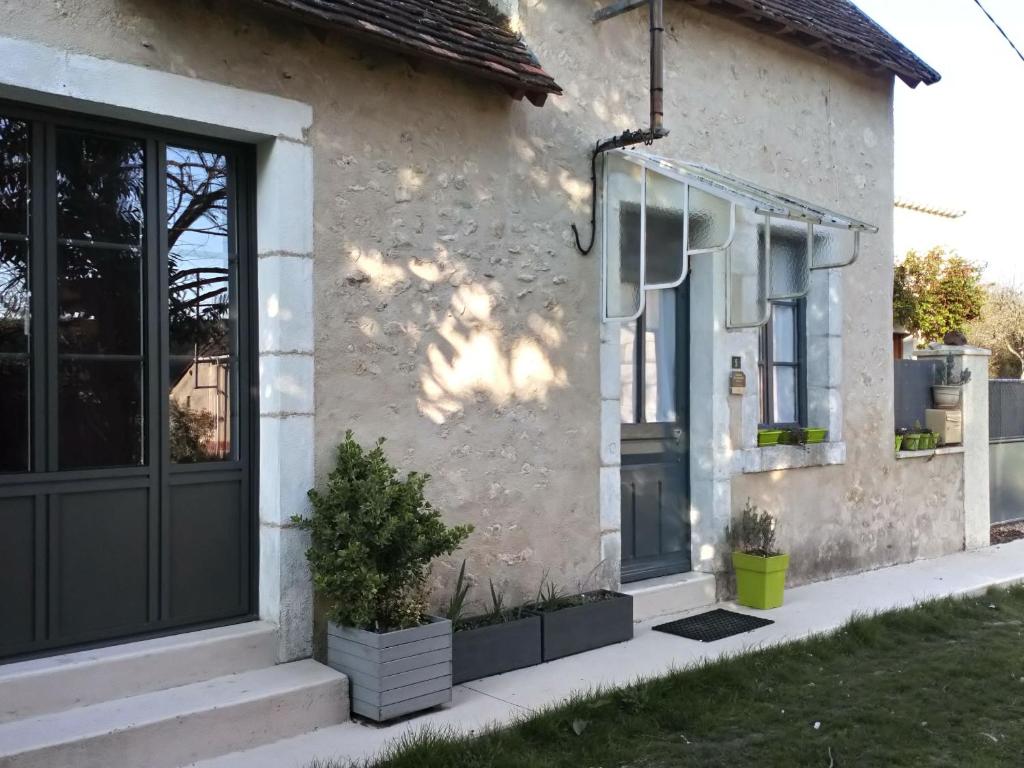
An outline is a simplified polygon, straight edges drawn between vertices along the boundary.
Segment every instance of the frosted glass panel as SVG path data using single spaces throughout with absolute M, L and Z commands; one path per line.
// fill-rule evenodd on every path
M 794 306 L 786 304 L 780 304 L 773 307 L 773 321 L 772 326 L 774 334 L 773 345 L 774 361 L 778 363 L 796 363 L 796 311 Z
M 605 267 L 606 312 L 608 318 L 631 318 L 639 312 L 642 291 L 641 238 L 641 222 L 642 168 L 614 154 L 606 156 L 607 170 L 607 187 L 605 191 L 605 220 L 606 232 Z
M 646 249 L 645 280 L 648 287 L 655 288 L 660 286 L 671 287 L 682 281 L 685 265 L 684 243 L 685 231 L 686 189 L 684 184 L 647 170 L 646 211 Z
M 689 250 L 700 250 L 718 249 L 724 247 L 729 237 L 731 226 L 731 202 L 690 186 L 689 195 Z
M 832 227 L 814 226 L 813 230 L 814 234 L 812 262 L 811 267 L 815 269 L 833 268 L 845 266 L 853 262 L 857 255 L 858 240 L 857 233 L 853 230 Z
M 767 321 L 767 260 L 765 249 L 766 217 L 744 207 L 736 206 L 736 230 L 734 239 L 727 252 L 728 312 L 727 325 L 732 328 L 761 326 Z
M 810 256 L 808 252 L 808 224 L 784 219 L 772 218 L 771 223 L 770 290 L 768 299 L 798 298 L 806 295 L 809 285 Z

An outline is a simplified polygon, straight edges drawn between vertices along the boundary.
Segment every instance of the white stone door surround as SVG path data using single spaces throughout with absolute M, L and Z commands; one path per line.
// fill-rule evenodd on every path
M 292 514 L 304 514 L 308 508 L 306 493 L 314 482 L 313 191 L 313 161 L 308 136 L 314 113 L 309 104 L 90 56 L 70 53 L 29 41 L 0 37 L 0 98 L 250 143 L 257 147 L 257 235 L 259 300 L 258 333 L 260 430 L 259 453 L 259 615 L 278 625 L 278 661 L 287 661 L 310 656 L 312 635 L 312 594 L 305 560 L 306 536 L 290 524 Z

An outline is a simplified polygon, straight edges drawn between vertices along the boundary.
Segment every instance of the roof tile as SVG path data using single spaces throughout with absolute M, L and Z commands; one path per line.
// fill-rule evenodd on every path
M 898 76 L 912 88 L 923 82 L 929 85 L 939 81 L 940 75 L 849 0 L 685 0 L 692 4 L 712 12 L 730 16 L 769 33 L 786 38 L 803 47 L 823 48 L 858 63 L 887 70 Z
M 309 23 L 361 35 L 385 46 L 411 54 L 441 60 L 446 64 L 503 84 L 517 96 L 525 96 L 538 105 L 543 104 L 548 94 L 561 94 L 561 89 L 551 76 L 546 73 L 524 42 L 508 28 L 504 20 L 483 0 L 254 0 L 261 4 L 290 14 Z

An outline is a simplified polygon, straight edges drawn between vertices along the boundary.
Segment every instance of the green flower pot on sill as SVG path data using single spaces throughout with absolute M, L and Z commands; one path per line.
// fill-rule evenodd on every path
M 762 447 L 778 445 L 783 431 L 774 429 L 763 429 L 758 431 L 758 446 Z
M 824 442 L 827 435 L 827 429 L 821 428 L 807 428 L 806 432 L 807 434 L 807 444 L 819 444 Z
M 900 452 L 904 439 L 904 435 L 895 435 L 895 450 L 897 453 Z
M 920 449 L 921 435 L 919 434 L 909 434 L 905 436 L 903 443 L 903 450 L 908 451 L 916 451 Z
M 737 551 L 732 553 L 732 557 L 737 583 L 737 602 L 741 605 L 762 610 L 780 607 L 783 603 L 785 578 L 789 563 L 789 554 L 783 554 L 768 558 Z

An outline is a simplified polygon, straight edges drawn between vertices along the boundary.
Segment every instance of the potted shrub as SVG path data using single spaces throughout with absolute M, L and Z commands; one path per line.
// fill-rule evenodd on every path
M 748 500 L 738 524 L 730 528 L 729 537 L 733 549 L 732 558 L 737 580 L 737 603 L 748 607 L 760 609 L 776 608 L 783 604 L 785 578 L 789 563 L 789 555 L 779 553 L 776 544 L 776 521 L 770 513 L 761 511 Z
M 489 581 L 491 604 L 487 613 L 463 618 L 463 609 L 470 587 L 465 577 L 466 562 L 463 561 L 448 611 L 448 617 L 453 623 L 453 683 L 458 684 L 542 663 L 542 636 L 540 615 L 528 611 L 521 607 L 509 608 L 505 606 L 504 594 Z
M 295 516 L 292 522 L 312 535 L 307 555 L 315 587 L 327 607 L 328 665 L 348 675 L 353 712 L 378 722 L 451 702 L 452 622 L 428 615 L 426 605 L 426 578 L 431 560 L 453 552 L 471 531 L 470 526 L 447 527 L 423 494 L 428 475 L 412 472 L 402 480 L 383 452 L 383 438 L 369 451 L 364 451 L 349 431 L 337 450 L 336 462 L 323 491 L 311 490 L 312 516 L 308 519 Z
M 633 613 L 632 596 L 604 589 L 568 594 L 563 593 L 554 583 L 544 579 L 535 600 L 526 607 L 540 615 L 542 622 L 542 654 L 545 662 L 632 639 L 633 635 Z
M 950 354 L 947 355 L 943 364 L 935 368 L 935 377 L 932 392 L 936 408 L 948 410 L 953 410 L 959 407 L 962 399 L 962 387 L 971 380 L 971 371 L 965 367 L 958 375 L 954 372 L 955 364 L 954 357 Z
M 783 432 L 781 429 L 758 429 L 758 446 L 760 447 L 773 446 L 778 444 Z

